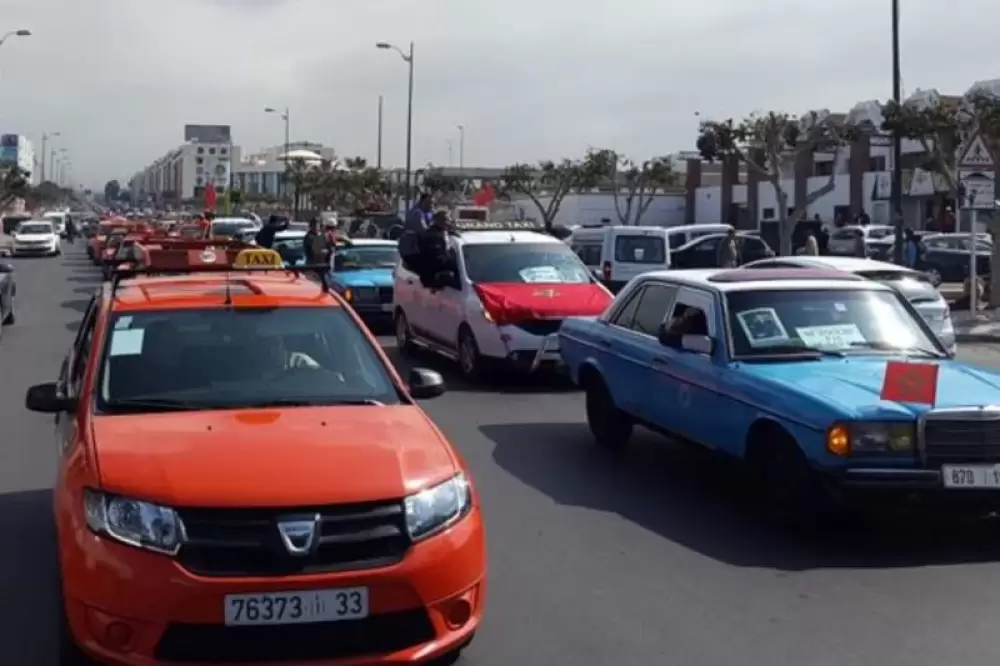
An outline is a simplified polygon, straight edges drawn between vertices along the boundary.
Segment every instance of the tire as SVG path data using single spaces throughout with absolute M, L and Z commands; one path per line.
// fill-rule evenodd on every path
M 415 351 L 415 347 L 412 338 L 412 334 L 406 317 L 402 310 L 397 310 L 394 320 L 394 328 L 397 348 L 400 354 L 405 357 L 412 356 Z
M 809 466 L 806 458 L 799 447 L 786 433 L 758 445 L 758 449 L 751 459 L 762 495 L 766 517 L 769 521 L 781 527 L 800 530 L 815 526 L 824 518 L 827 501 L 819 480 Z
M 479 378 L 482 374 L 483 361 L 473 334 L 465 325 L 459 329 L 458 344 L 459 368 L 464 376 L 471 379 Z
M 0 325 L 7 326 L 14 325 L 16 322 L 16 294 L 12 294 L 10 301 L 10 310 L 6 316 L 0 324 Z
M 626 446 L 632 434 L 634 422 L 627 414 L 615 406 L 612 398 L 603 381 L 596 377 L 585 384 L 585 397 L 586 413 L 588 425 L 597 444 L 603 448 L 618 450 Z

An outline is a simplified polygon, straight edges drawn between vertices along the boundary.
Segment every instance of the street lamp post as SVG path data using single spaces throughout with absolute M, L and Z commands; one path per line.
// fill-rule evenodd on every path
M 383 109 L 384 99 L 382 95 L 379 95 L 378 102 L 377 133 L 377 150 L 376 163 L 377 169 L 381 170 L 382 166 L 383 131 Z
M 464 171 L 465 138 L 465 126 L 460 124 L 457 127 L 459 131 L 459 165 L 460 169 Z
M 892 138 L 892 156 L 893 166 L 890 200 L 890 206 L 892 218 L 895 228 L 894 261 L 898 264 L 902 265 L 904 257 L 904 244 L 902 202 L 902 157 L 901 146 L 902 138 L 897 131 Z M 891 0 L 892 4 L 892 74 L 893 100 L 897 105 L 901 103 L 900 34 L 900 23 L 899 0 Z
M 412 196 L 411 180 L 412 166 L 412 127 L 414 80 L 414 42 L 410 41 L 408 54 L 397 46 L 386 42 L 377 42 L 376 47 L 380 49 L 395 50 L 409 67 L 408 82 L 407 125 L 406 132 L 406 152 L 405 181 L 406 185 L 405 206 L 406 212 L 410 208 Z
M 10 31 L 2 35 L 4 36 L 0 37 L 0 47 L 11 37 L 27 37 L 32 35 L 31 30 L 23 29 L 18 30 Z
M 54 132 L 50 133 L 42 133 L 41 155 L 40 182 L 44 182 L 46 179 L 46 148 L 49 140 L 61 136 L 61 132 Z
M 290 151 L 290 112 L 288 107 L 285 107 L 283 112 L 279 112 L 276 108 L 268 107 L 263 111 L 266 113 L 276 114 L 280 113 L 280 117 L 284 123 L 284 161 L 285 171 L 284 194 L 286 199 L 289 195 L 288 180 L 288 172 L 290 165 L 287 156 Z

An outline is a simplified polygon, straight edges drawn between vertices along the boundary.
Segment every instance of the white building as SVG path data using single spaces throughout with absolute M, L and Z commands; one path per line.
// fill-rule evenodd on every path
M 242 192 L 247 198 L 280 199 L 285 195 L 284 182 L 285 162 L 282 158 L 287 147 L 283 144 L 276 146 L 265 148 L 255 153 L 244 155 L 236 164 L 233 176 L 233 189 Z M 290 153 L 297 151 L 310 151 L 325 160 L 336 161 L 335 150 L 318 143 L 300 142 L 289 143 L 287 148 Z
M 796 165 L 791 155 L 782 170 L 793 177 L 783 179 L 781 187 L 788 197 L 789 209 L 794 208 L 797 197 L 824 187 L 833 176 L 834 188 L 808 205 L 806 217 L 831 222 L 838 218 L 851 219 L 864 210 L 875 223 L 890 223 L 889 199 L 892 186 L 892 144 L 889 136 L 874 136 L 844 147 L 837 155 L 817 153 Z M 688 161 L 686 179 L 688 223 L 717 223 L 723 221 L 745 228 L 755 228 L 764 222 L 778 219 L 777 198 L 774 186 L 741 164 L 708 164 L 693 155 Z M 940 220 L 949 208 L 954 210 L 954 202 L 944 179 L 921 169 L 925 152 L 922 142 L 904 139 L 902 147 L 903 218 L 908 227 L 921 228 L 931 220 Z M 979 136 L 959 148 L 958 167 L 963 178 L 976 172 L 989 181 L 988 191 L 979 192 L 977 207 L 982 207 L 981 217 L 992 215 L 994 185 L 1000 173 L 996 157 Z M 877 102 L 861 102 L 842 117 L 852 124 L 867 121 L 878 128 L 883 121 Z M 934 91 L 918 91 L 909 98 L 911 102 L 948 100 Z M 970 91 L 988 88 L 1000 92 L 1000 81 L 977 83 Z
M 26 136 L 14 134 L 0 135 L 0 167 L 16 166 L 30 175 L 29 182 L 33 185 L 39 184 L 38 178 L 35 151 L 33 144 Z
M 186 142 L 162 156 L 134 175 L 129 184 L 129 189 L 136 201 L 178 205 L 185 201 L 202 198 L 206 187 L 214 187 L 219 193 L 229 189 L 231 181 L 231 164 L 239 159 L 239 148 L 228 139 L 228 126 L 190 126 L 185 127 Z M 211 130 L 224 129 L 224 132 L 204 132 L 199 135 L 197 130 L 206 127 Z

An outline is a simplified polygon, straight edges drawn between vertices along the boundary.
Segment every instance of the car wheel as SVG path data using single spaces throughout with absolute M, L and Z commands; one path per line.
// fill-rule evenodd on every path
M 801 529 L 816 526 L 825 513 L 825 494 L 800 448 L 785 435 L 761 444 L 753 460 L 762 494 L 768 520 L 784 528 Z
M 411 355 L 414 351 L 414 345 L 408 321 L 402 310 L 398 310 L 395 317 L 394 326 L 397 349 L 401 355 L 406 356 Z
M 482 367 L 482 358 L 479 351 L 478 346 L 472 333 L 467 327 L 463 326 L 459 331 L 458 346 L 458 358 L 460 369 L 463 375 L 469 378 L 474 378 L 480 375 Z
M 937 269 L 931 268 L 925 272 L 934 287 L 939 287 L 942 282 L 942 277 L 940 273 Z
M 16 323 L 16 295 L 12 294 L 10 298 L 9 307 L 9 311 L 6 316 L 0 324 L 8 326 Z
M 603 381 L 599 378 L 594 378 L 585 384 L 585 407 L 588 425 L 597 444 L 604 448 L 613 449 L 621 449 L 627 444 L 633 431 L 634 423 L 632 419 L 615 405 L 612 398 Z

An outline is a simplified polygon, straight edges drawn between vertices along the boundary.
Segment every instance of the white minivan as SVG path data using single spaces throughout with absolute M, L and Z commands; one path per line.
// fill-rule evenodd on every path
M 726 224 L 696 224 L 670 227 L 620 226 L 587 226 L 574 229 L 568 243 L 589 269 L 598 273 L 607 287 L 616 293 L 633 278 L 649 271 L 670 268 L 670 251 L 703 236 L 728 232 L 732 227 Z

